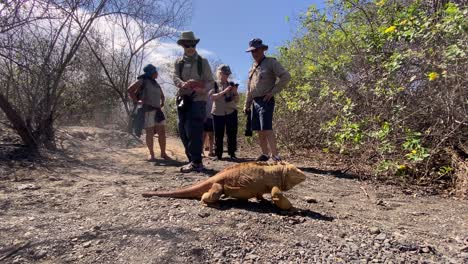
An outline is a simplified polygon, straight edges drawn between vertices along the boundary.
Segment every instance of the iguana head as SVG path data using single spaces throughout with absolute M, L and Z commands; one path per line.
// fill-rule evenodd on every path
M 304 181 L 306 178 L 305 174 L 295 166 L 291 164 L 285 162 L 283 163 L 285 167 L 283 171 L 284 172 L 283 187 L 285 191 L 289 190 L 300 183 Z

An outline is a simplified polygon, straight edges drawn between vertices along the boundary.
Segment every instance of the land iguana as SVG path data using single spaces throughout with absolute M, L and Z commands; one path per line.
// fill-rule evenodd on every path
M 148 192 L 142 193 L 143 197 L 150 197 L 155 196 L 164 197 L 201 199 L 201 202 L 205 205 L 212 205 L 216 203 L 223 194 L 227 197 L 235 198 L 245 200 L 256 197 L 259 200 L 263 200 L 263 194 L 267 193 L 271 193 L 272 199 L 276 206 L 283 210 L 289 210 L 293 207 L 289 200 L 282 194 L 282 191 L 288 191 L 296 185 L 304 181 L 306 177 L 304 173 L 292 164 L 285 162 L 277 162 L 273 163 L 261 162 L 246 162 L 229 167 L 218 173 L 212 177 L 187 187 L 173 191 L 163 192 Z

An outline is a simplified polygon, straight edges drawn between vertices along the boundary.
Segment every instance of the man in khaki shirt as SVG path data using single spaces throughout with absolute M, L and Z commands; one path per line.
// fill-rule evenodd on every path
M 180 39 L 176 42 L 185 49 L 183 57 L 176 60 L 174 67 L 174 83 L 178 89 L 177 96 L 184 98 L 183 103 L 178 105 L 178 128 L 180 136 L 185 148 L 189 163 L 181 168 L 181 172 L 202 171 L 203 169 L 202 159 L 203 141 L 203 126 L 206 113 L 206 104 L 208 96 L 208 92 L 213 86 L 213 78 L 210 66 L 207 60 L 197 54 L 196 47 L 199 41 L 191 31 L 182 32 Z
M 264 56 L 268 46 L 263 44 L 261 39 L 256 38 L 249 41 L 249 48 L 245 51 L 251 52 L 254 62 L 249 72 L 247 96 L 244 112 L 251 110 L 252 128 L 253 131 L 258 131 L 259 135 L 259 141 L 262 153 L 257 159 L 259 161 L 267 161 L 271 153 L 271 158 L 276 161 L 280 161 L 281 159 L 278 153 L 276 139 L 272 125 L 273 114 L 275 104 L 274 95 L 278 94 L 287 84 L 290 79 L 290 75 L 276 59 Z

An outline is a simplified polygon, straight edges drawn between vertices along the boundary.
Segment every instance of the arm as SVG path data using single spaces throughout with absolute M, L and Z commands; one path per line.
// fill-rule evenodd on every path
M 216 93 L 214 93 L 214 88 L 213 91 L 212 95 L 211 95 L 213 100 L 217 100 L 221 98 L 230 91 L 231 91 L 232 87 L 230 86 L 228 87 L 224 90 L 220 92 Z
M 179 76 L 179 60 L 176 60 L 175 65 L 174 63 L 173 80 L 175 85 L 178 89 L 178 94 L 181 95 L 188 95 L 192 94 L 192 90 L 190 88 L 190 81 L 186 82 L 181 79 L 181 76 Z
M 290 81 L 291 77 L 288 71 L 284 69 L 284 68 L 278 61 L 274 60 L 273 67 L 273 69 L 272 69 L 274 73 L 279 79 L 276 83 L 271 92 L 274 95 L 278 94 L 287 84 Z
M 164 106 L 165 102 L 165 96 L 163 91 L 161 87 L 161 105 L 160 103 L 161 108 Z

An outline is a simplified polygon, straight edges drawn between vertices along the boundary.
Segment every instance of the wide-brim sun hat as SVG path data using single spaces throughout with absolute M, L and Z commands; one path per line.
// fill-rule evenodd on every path
M 246 51 L 246 52 L 250 52 L 257 49 L 262 48 L 265 50 L 268 50 L 268 45 L 263 44 L 262 40 L 258 38 L 255 38 L 249 41 L 249 47 Z
M 183 31 L 181 34 L 180 38 L 177 40 L 177 44 L 180 45 L 185 44 L 183 43 L 188 43 L 197 44 L 200 40 L 200 39 L 195 37 L 194 33 L 191 31 Z

